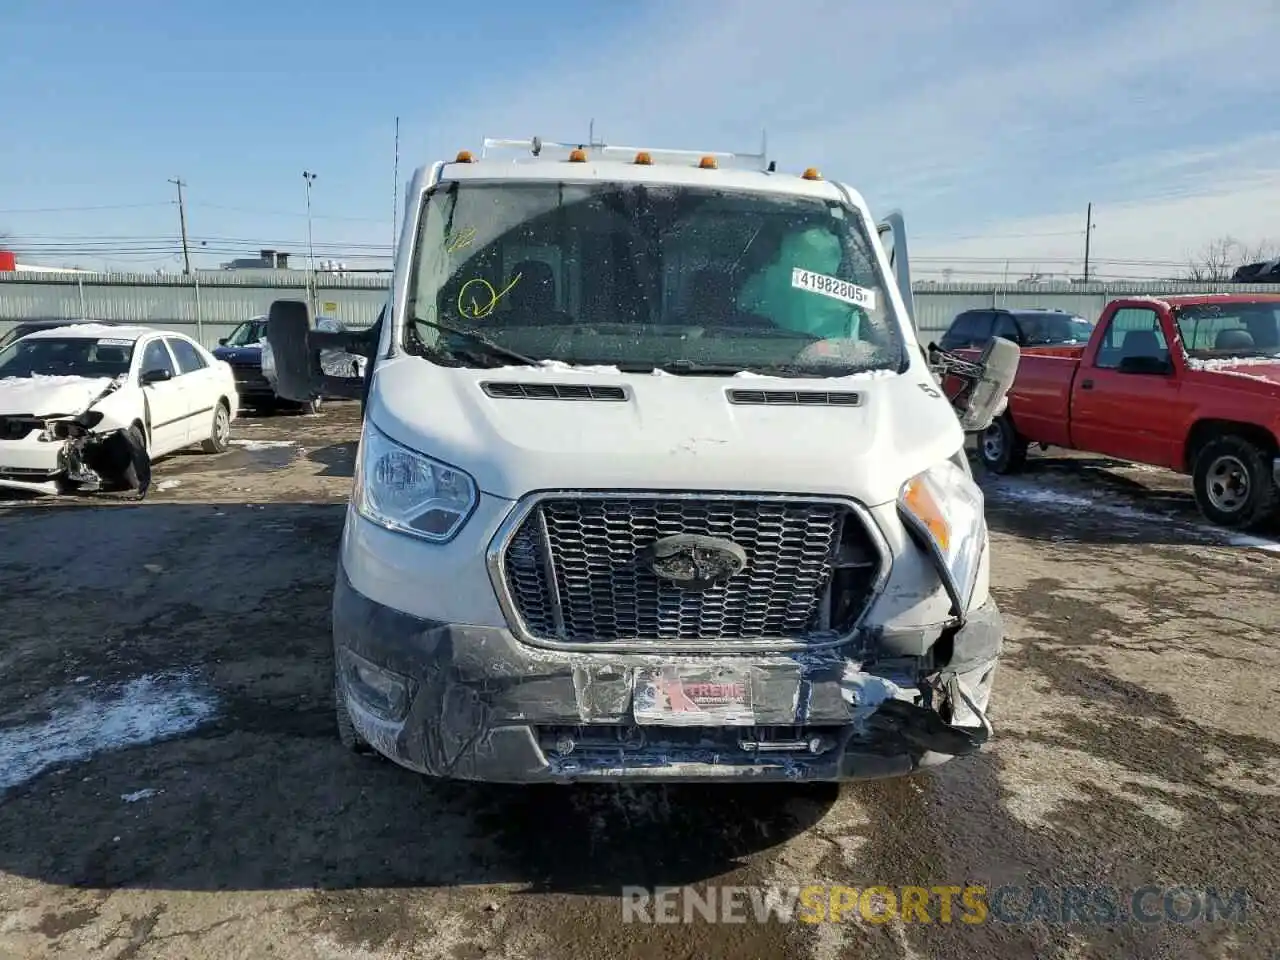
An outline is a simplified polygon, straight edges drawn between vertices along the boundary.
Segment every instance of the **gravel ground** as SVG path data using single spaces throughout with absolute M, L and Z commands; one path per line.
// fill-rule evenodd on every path
M 516 789 L 429 782 L 386 762 L 344 754 L 333 735 L 328 597 L 359 423 L 355 406 L 341 403 L 314 417 L 284 416 L 236 423 L 237 448 L 223 456 L 179 455 L 159 464 L 146 502 L 4 500 L 0 511 L 0 958 L 164 958 L 638 958 L 1275 957 L 1279 951 L 1280 737 L 1276 725 L 1280 548 L 1268 540 L 1233 538 L 1200 524 L 1181 478 L 1083 457 L 1040 457 L 1020 479 L 986 479 L 994 544 L 994 589 L 1008 619 L 1009 641 L 992 708 L 998 736 L 983 753 L 910 779 L 832 788 L 701 786 Z M 1242 917 L 1208 922 L 945 923 L 845 921 L 841 923 L 624 924 L 620 896 L 623 886 L 819 884 L 1042 887 L 1054 898 L 1067 886 L 1245 888 L 1250 898 Z

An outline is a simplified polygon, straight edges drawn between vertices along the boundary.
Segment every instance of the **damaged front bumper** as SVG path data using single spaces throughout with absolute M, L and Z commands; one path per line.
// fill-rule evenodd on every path
M 971 613 L 965 626 L 935 646 L 945 652 L 945 664 L 909 657 L 858 665 L 834 651 L 795 655 L 644 656 L 555 652 L 523 645 L 506 629 L 431 622 L 380 605 L 354 590 L 340 565 L 332 607 L 338 691 L 357 733 L 378 752 L 413 771 L 447 778 L 512 783 L 590 781 L 762 780 L 837 781 L 894 777 L 976 751 L 991 733 L 985 716 L 1004 629 L 994 601 Z M 655 712 L 652 677 L 680 675 L 694 680 L 682 690 L 735 694 L 720 705 L 683 715 Z
M 72 417 L 50 422 L 72 425 L 61 429 L 62 436 L 49 435 L 48 428 L 34 429 L 19 439 L 0 440 L 0 488 L 43 494 L 60 494 L 72 492 L 90 492 L 139 486 L 144 493 L 149 476 L 149 457 L 144 449 L 140 449 L 127 431 L 118 429 L 92 433 L 82 428 L 76 429 Z

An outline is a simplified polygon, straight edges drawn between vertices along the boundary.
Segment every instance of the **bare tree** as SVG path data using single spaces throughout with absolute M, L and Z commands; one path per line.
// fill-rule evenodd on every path
M 1272 241 L 1262 241 L 1251 246 L 1228 235 L 1212 241 L 1190 259 L 1184 278 L 1194 282 L 1220 282 L 1229 281 L 1240 266 L 1274 258 L 1280 254 L 1280 246 Z

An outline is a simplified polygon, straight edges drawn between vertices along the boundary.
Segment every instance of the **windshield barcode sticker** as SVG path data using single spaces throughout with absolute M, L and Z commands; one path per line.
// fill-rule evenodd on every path
M 869 310 L 875 310 L 876 292 L 838 278 L 816 273 L 800 268 L 794 268 L 792 275 L 792 287 L 819 294 L 856 306 Z
M 97 339 L 97 346 L 132 346 L 134 341 L 128 339 L 106 338 Z

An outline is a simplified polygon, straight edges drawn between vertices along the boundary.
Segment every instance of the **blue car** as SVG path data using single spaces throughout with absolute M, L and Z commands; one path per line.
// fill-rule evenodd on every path
M 215 357 L 225 361 L 232 367 L 240 397 L 243 404 L 261 411 L 275 410 L 282 406 L 298 408 L 298 404 L 278 398 L 270 383 L 262 373 L 261 360 L 261 348 L 267 320 L 266 316 L 258 316 L 239 324 L 228 337 L 221 338 L 217 347 L 213 351 Z

